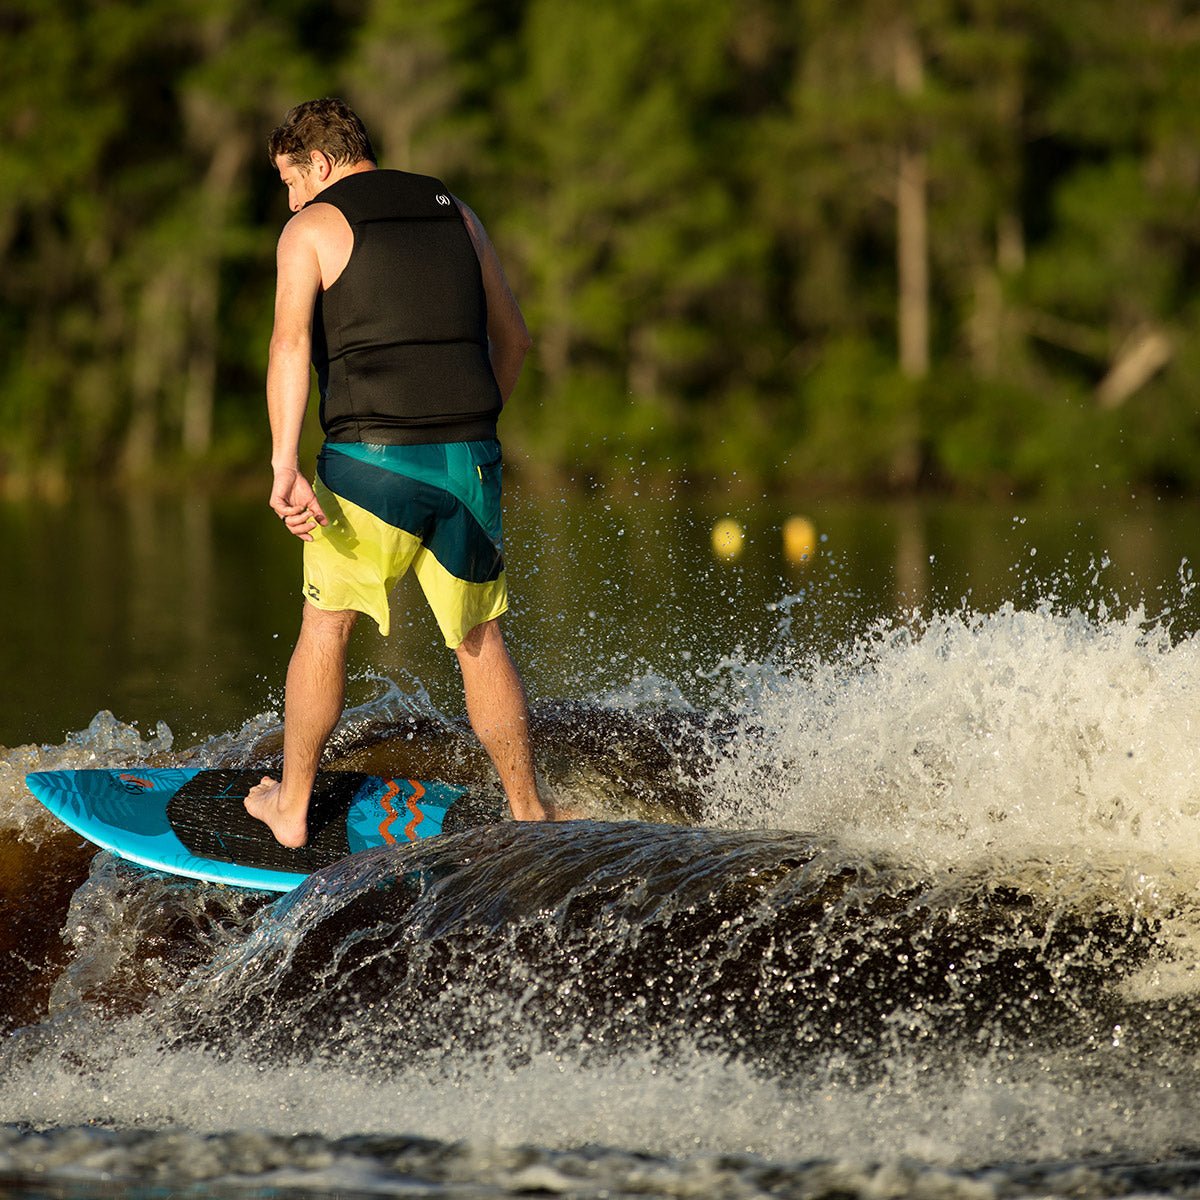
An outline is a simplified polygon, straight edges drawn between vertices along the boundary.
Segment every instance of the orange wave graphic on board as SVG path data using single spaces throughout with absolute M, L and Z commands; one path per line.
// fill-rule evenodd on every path
M 413 814 L 413 818 L 405 828 L 405 837 L 411 841 L 416 839 L 416 830 L 424 816 L 417 803 L 424 795 L 426 790 L 419 780 L 408 780 L 413 790 L 407 801 L 409 810 Z
M 388 816 L 379 826 L 378 832 L 387 844 L 395 844 L 396 839 L 390 832 L 390 826 L 397 819 L 398 814 L 392 806 L 391 801 L 399 794 L 400 788 L 398 783 L 394 780 L 388 780 L 388 789 L 380 800 L 381 805 Z
M 417 804 L 427 791 L 419 780 L 411 779 L 407 781 L 411 789 L 411 793 L 407 799 L 407 806 L 413 818 L 404 829 L 404 836 L 408 841 L 416 840 L 416 831 L 420 823 L 424 818 L 424 814 Z M 399 815 L 390 802 L 400 793 L 400 784 L 394 780 L 388 780 L 388 789 L 379 801 L 388 816 L 379 826 L 379 833 L 386 843 L 395 844 L 396 838 L 390 831 L 390 826 L 397 820 Z

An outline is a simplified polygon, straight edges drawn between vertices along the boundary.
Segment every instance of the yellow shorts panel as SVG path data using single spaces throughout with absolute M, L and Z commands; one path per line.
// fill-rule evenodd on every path
M 328 611 L 357 611 L 372 617 L 384 637 L 390 633 L 390 592 L 409 569 L 413 569 L 448 647 L 455 649 L 475 626 L 504 614 L 508 607 L 507 579 L 502 569 L 496 579 L 477 583 L 463 580 L 450 573 L 415 535 L 385 522 L 364 508 L 332 492 L 318 476 L 315 485 L 317 499 L 329 519 L 329 525 L 312 529 L 313 540 L 304 544 L 303 595 L 312 606 Z

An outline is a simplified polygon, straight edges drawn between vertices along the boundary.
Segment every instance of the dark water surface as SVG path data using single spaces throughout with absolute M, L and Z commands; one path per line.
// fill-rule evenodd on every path
M 792 503 L 754 498 L 652 494 L 633 483 L 621 497 L 598 491 L 543 493 L 511 484 L 506 502 L 506 549 L 514 598 L 507 633 L 534 697 L 592 696 L 598 688 L 622 687 L 648 669 L 685 688 L 693 671 L 736 649 L 753 656 L 769 652 L 780 638 L 779 603 L 800 596 L 785 635 L 797 644 L 830 652 L 881 616 L 917 608 L 993 607 L 1054 593 L 1082 605 L 1105 599 L 1179 609 L 1179 563 L 1200 557 L 1200 526 L 1190 505 L 1146 502 L 1116 510 L 1027 509 L 1016 505 Z M 0 746 L 60 738 L 105 708 L 147 730 L 161 720 L 189 741 L 231 728 L 258 712 L 276 708 L 299 617 L 299 547 L 258 498 L 142 494 L 57 504 L 0 502 L 0 559 L 5 568 L 0 671 L 20 684 L 0 691 Z M 358 673 L 416 677 L 442 704 L 455 703 L 458 679 L 415 582 L 406 579 L 397 590 L 392 638 L 383 640 L 368 620 L 357 632 L 352 661 Z M 792 566 L 783 555 L 782 523 L 797 512 L 811 519 L 821 540 L 814 563 Z M 746 530 L 745 550 L 734 560 L 715 559 L 709 537 L 715 520 L 729 516 Z M 1108 561 L 1096 585 L 1088 566 Z M 1199 619 L 1188 609 L 1176 621 Z
M 0 713 L 0 1192 L 18 1196 L 147 1195 L 926 1197 L 1191 1195 L 1200 1190 L 1200 622 L 1189 564 L 1200 550 L 1191 510 L 1155 502 L 1090 512 L 925 505 L 813 505 L 804 510 L 825 540 L 807 566 L 785 561 L 779 528 L 795 507 L 762 499 L 661 497 L 631 483 L 622 496 L 510 489 L 507 554 L 516 601 L 506 627 L 533 697 L 538 760 L 546 785 L 585 819 L 548 826 L 498 825 L 344 860 L 283 898 L 159 877 L 92 850 L 42 812 L 22 784 L 30 769 L 138 763 L 272 766 L 278 762 L 280 687 L 296 624 L 298 551 L 260 501 L 153 498 L 2 508 L 0 551 L 7 568 Z M 464 722 L 453 667 L 415 588 L 401 588 L 391 642 L 359 630 L 351 708 L 331 747 L 330 765 L 449 777 L 494 800 L 495 784 Z M 743 524 L 748 542 L 734 561 L 713 558 L 709 530 L 724 515 Z

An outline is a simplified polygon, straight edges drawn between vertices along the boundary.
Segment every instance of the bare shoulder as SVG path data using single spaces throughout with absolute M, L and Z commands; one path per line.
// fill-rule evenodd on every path
M 353 248 L 354 234 L 341 211 L 331 204 L 312 203 L 288 220 L 280 236 L 277 252 L 277 264 L 280 271 L 295 269 L 306 273 L 315 269 L 322 287 L 328 288 L 342 274 Z
M 346 226 L 345 218 L 333 205 L 316 203 L 306 207 L 291 217 L 281 232 L 278 244 L 281 252 L 297 250 L 306 247 L 315 248 L 323 238 L 337 231 L 339 226 Z
M 277 244 L 277 258 L 281 266 L 299 256 L 310 256 L 315 250 L 312 234 L 312 221 L 305 219 L 306 211 L 297 214 L 290 218 L 281 230 Z

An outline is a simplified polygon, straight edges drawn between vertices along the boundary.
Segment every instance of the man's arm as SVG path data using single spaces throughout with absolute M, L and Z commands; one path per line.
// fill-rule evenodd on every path
M 487 302 L 488 315 L 487 330 L 491 363 L 501 394 L 502 402 L 506 402 L 516 386 L 526 354 L 532 345 L 532 340 L 516 299 L 507 282 L 494 247 L 476 214 L 461 201 L 455 198 L 475 248 L 480 264 Z
M 312 540 L 310 531 L 314 523 L 328 524 L 309 482 L 299 471 L 299 444 L 310 393 L 310 361 L 313 312 L 321 281 L 320 265 L 309 222 L 300 214 L 286 224 L 277 246 L 277 277 L 275 311 L 267 377 L 267 404 L 272 437 L 273 484 L 269 504 L 286 523 L 289 531 L 307 542 Z

